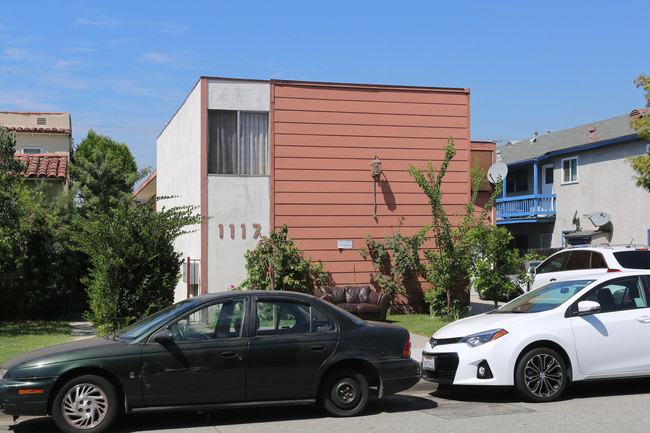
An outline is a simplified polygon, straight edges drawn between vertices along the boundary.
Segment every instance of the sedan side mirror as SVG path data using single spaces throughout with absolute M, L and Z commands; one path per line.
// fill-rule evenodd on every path
M 170 343 L 172 343 L 174 340 L 172 332 L 168 329 L 164 329 L 154 334 L 153 339 L 155 341 L 163 345 Z
M 599 303 L 594 301 L 580 301 L 578 304 L 578 310 L 577 315 L 579 316 L 592 314 L 597 313 L 601 311 L 601 307 Z

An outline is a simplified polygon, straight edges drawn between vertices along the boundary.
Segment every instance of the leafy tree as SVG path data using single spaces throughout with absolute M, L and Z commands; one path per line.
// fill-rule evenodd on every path
M 526 283 L 529 279 L 525 270 L 517 270 L 522 260 L 518 250 L 510 248 L 510 242 L 513 238 L 509 231 L 504 227 L 478 225 L 468 232 L 468 240 L 472 248 L 472 263 L 471 268 L 474 284 L 478 293 L 493 301 L 496 309 L 499 299 L 516 292 L 520 283 Z M 511 281 L 510 275 L 519 274 L 516 281 Z
M 247 278 L 238 288 L 244 288 L 262 290 L 284 290 L 313 293 L 314 287 L 330 283 L 330 279 L 321 262 L 312 262 L 310 258 L 303 258 L 304 251 L 295 246 L 293 240 L 288 237 L 288 227 L 284 225 L 280 230 L 271 232 L 268 237 L 262 236 L 256 248 L 245 253 L 247 274 Z
M 63 266 L 66 256 L 66 238 L 62 237 L 58 221 L 51 211 L 44 189 L 44 182 L 34 187 L 27 186 L 21 173 L 25 168 L 13 158 L 16 143 L 15 134 L 8 133 L 4 128 L 0 127 L 0 315 L 5 318 L 51 317 L 60 313 L 61 308 L 70 289 Z
M 397 230 L 383 239 L 383 241 L 373 239 L 370 234 L 364 238 L 366 246 L 359 249 L 359 253 L 365 260 L 371 259 L 375 274 L 371 277 L 371 281 L 382 292 L 389 296 L 394 307 L 397 295 L 405 294 L 404 288 L 407 282 L 417 278 L 420 265 L 419 249 L 423 242 L 423 235 L 407 236 L 402 235 L 401 231 Z M 400 226 L 404 219 L 400 218 Z
M 109 137 L 100 135 L 90 129 L 86 138 L 82 140 L 74 152 L 71 160 L 70 171 L 70 176 L 74 186 L 71 194 L 77 194 L 83 203 L 81 207 L 82 212 L 92 211 L 99 212 L 106 211 L 121 202 L 129 201 L 135 183 L 146 175 L 148 170 L 139 171 L 135 160 L 126 144 L 116 142 Z
M 172 303 L 174 298 L 174 290 L 179 278 L 182 261 L 181 254 L 174 250 L 174 239 L 187 232 L 184 227 L 202 222 L 200 216 L 194 215 L 194 207 L 187 206 L 153 211 L 154 202 L 139 204 L 129 201 L 115 201 L 103 212 L 91 212 L 77 221 L 77 229 L 72 235 L 77 249 L 87 255 L 91 263 L 89 274 L 81 280 L 87 287 L 90 309 L 86 316 L 100 333 L 113 332 Z
M 485 223 L 487 214 L 501 190 L 497 187 L 480 212 L 475 215 L 475 205 L 479 188 L 485 182 L 484 173 L 477 164 L 471 170 L 472 193 L 465 207 L 465 213 L 452 221 L 442 203 L 442 181 L 455 154 L 453 138 L 449 137 L 443 161 L 437 172 L 429 161 L 427 171 L 409 165 L 409 172 L 428 198 L 431 208 L 432 222 L 420 231 L 419 236 L 425 237 L 430 230 L 435 247 L 423 249 L 424 259 L 421 266 L 422 276 L 433 286 L 425 295 L 425 300 L 430 303 L 432 312 L 445 312 L 448 317 L 458 318 L 466 313 L 466 303 L 458 293 L 467 287 L 472 261 L 471 245 L 468 234 L 472 229 Z
M 627 158 L 636 174 L 636 184 L 650 192 L 650 154 L 648 153 L 639 156 Z M 650 115 L 646 115 L 630 121 L 630 126 L 637 130 L 639 137 L 650 141 Z M 646 107 L 650 107 L 650 77 L 642 74 L 634 80 L 637 88 L 642 88 L 646 92 L 645 96 L 646 100 Z
M 15 134 L 7 131 L 4 127 L 0 126 L 0 272 L 8 273 L 15 270 L 17 260 L 19 259 L 21 248 L 19 243 L 22 223 L 24 223 L 23 214 L 18 205 L 22 187 L 22 176 L 17 175 L 25 168 L 14 158 L 16 139 Z
M 641 118 L 635 119 L 631 121 L 631 125 L 634 129 L 638 131 L 639 136 L 647 140 L 650 140 L 650 116 L 642 116 Z M 646 107 L 650 107 L 650 76 L 646 76 L 646 74 L 640 74 L 634 81 L 637 88 L 641 88 L 645 91 Z

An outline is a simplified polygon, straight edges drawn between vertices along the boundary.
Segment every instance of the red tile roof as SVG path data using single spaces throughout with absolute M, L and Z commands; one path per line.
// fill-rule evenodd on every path
M 71 135 L 71 129 L 67 128 L 61 128 L 39 127 L 32 127 L 10 126 L 4 126 L 6 130 L 13 132 L 22 133 L 20 132 L 27 133 L 51 133 L 66 134 Z
M 68 163 L 68 155 L 48 154 L 15 154 L 14 159 L 19 161 L 26 165 L 26 170 L 20 174 L 24 174 L 29 178 L 53 178 L 66 179 Z

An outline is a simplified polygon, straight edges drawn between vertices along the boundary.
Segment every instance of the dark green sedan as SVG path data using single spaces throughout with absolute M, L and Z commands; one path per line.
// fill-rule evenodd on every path
M 112 335 L 56 345 L 29 352 L 7 361 L 0 370 L 0 410 L 9 415 L 52 415 L 59 428 L 66 432 L 99 432 L 107 430 L 120 413 L 180 410 L 204 410 L 255 405 L 321 404 L 333 416 L 353 416 L 364 410 L 372 387 L 379 397 L 408 389 L 420 380 L 419 363 L 410 357 L 410 338 L 407 330 L 398 326 L 375 322 L 365 322 L 331 304 L 311 296 L 293 292 L 243 291 L 205 295 L 182 301 Z

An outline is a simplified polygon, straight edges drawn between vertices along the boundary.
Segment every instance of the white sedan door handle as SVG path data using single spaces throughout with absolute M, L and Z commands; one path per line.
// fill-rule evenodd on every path
M 650 323 L 650 316 L 640 316 L 642 317 L 638 317 L 636 320 L 642 323 Z

